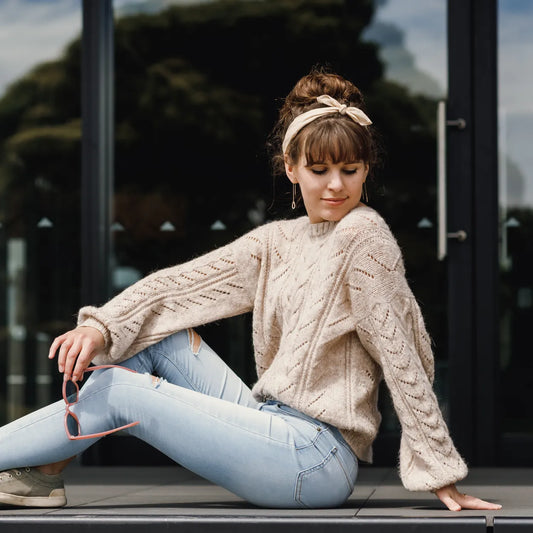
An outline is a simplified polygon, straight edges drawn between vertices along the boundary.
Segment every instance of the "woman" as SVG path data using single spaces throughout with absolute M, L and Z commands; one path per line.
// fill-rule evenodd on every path
M 78 327 L 55 339 L 50 349 L 50 359 L 58 352 L 58 365 L 67 384 L 81 380 L 90 363 L 120 364 L 130 369 L 106 368 L 93 371 L 78 396 L 68 397 L 68 417 L 62 400 L 0 429 L 0 470 L 11 469 L 0 474 L 0 501 L 20 505 L 54 506 L 66 504 L 61 472 L 70 459 L 103 435 L 121 428 L 151 444 L 182 465 L 257 505 L 273 507 L 331 507 L 343 504 L 353 491 L 359 460 L 372 461 L 372 446 L 381 419 L 377 409 L 378 384 L 385 377 L 402 426 L 400 474 L 406 489 L 433 491 L 450 508 L 499 509 L 496 505 L 459 493 L 454 484 L 466 476 L 467 468 L 452 442 L 432 390 L 433 360 L 421 313 L 406 282 L 400 250 L 383 219 L 361 201 L 367 176 L 376 159 L 375 140 L 358 88 L 338 75 L 314 71 L 300 80 L 285 100 L 275 134 L 281 148 L 275 158 L 293 184 L 293 208 L 299 187 L 308 216 L 270 223 L 256 229 L 232 243 L 182 265 L 158 271 L 125 290 L 101 308 L 87 307 L 80 310 Z M 253 334 L 258 381 L 250 391 L 190 327 L 253 310 Z

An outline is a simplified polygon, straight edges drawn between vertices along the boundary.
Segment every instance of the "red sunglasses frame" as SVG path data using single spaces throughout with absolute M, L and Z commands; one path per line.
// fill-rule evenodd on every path
M 79 401 L 79 387 L 76 381 L 70 380 L 64 380 L 62 387 L 62 392 L 66 407 L 65 411 L 64 422 L 65 431 L 67 436 L 70 440 L 78 440 L 99 438 L 137 425 L 141 423 L 138 421 L 124 425 L 120 427 L 102 432 L 85 435 L 82 436 L 81 425 L 77 416 L 69 408 L 74 405 Z M 120 368 L 136 374 L 136 371 L 126 367 L 115 365 L 99 365 L 97 366 L 88 367 L 83 373 L 108 368 Z M 66 388 L 69 381 L 73 383 L 76 389 L 76 402 L 69 402 L 66 392 Z M 71 416 L 76 422 L 78 426 L 78 435 L 72 435 L 68 428 L 68 417 Z

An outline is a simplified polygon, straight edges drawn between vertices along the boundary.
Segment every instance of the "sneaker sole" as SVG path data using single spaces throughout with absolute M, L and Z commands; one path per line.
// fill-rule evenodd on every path
M 61 507 L 65 506 L 67 502 L 64 489 L 54 489 L 49 496 L 35 497 L 23 496 L 0 492 L 0 503 L 2 503 L 16 506 L 33 507 Z

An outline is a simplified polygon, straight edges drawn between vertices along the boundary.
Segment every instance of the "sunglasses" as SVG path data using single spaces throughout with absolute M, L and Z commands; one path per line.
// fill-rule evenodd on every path
M 117 428 L 98 433 L 83 435 L 78 417 L 69 409 L 79 401 L 79 388 L 78 383 L 70 379 L 63 382 L 62 392 L 66 407 L 64 421 L 64 425 L 67 436 L 70 440 L 77 440 L 98 438 L 138 425 L 139 421 L 127 424 Z M 93 371 L 108 368 L 119 368 L 135 373 L 135 371 L 129 368 L 115 365 L 100 365 L 87 368 L 84 372 Z M 69 423 L 77 427 L 77 431 L 74 436 L 69 429 Z

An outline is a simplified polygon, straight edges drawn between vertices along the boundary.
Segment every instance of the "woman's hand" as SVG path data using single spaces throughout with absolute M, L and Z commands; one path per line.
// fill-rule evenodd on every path
M 58 365 L 59 371 L 64 373 L 64 379 L 77 381 L 82 379 L 83 373 L 97 354 L 105 347 L 105 340 L 102 334 L 96 329 L 92 327 L 80 326 L 57 337 L 53 342 L 49 351 L 48 359 L 53 359 L 58 349 Z
M 451 484 L 434 491 L 440 500 L 452 511 L 459 511 L 462 509 L 489 510 L 498 510 L 502 508 L 502 506 L 498 504 L 494 504 L 459 492 L 454 484 Z

